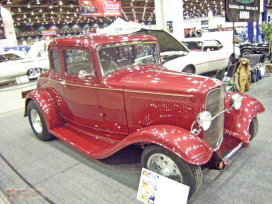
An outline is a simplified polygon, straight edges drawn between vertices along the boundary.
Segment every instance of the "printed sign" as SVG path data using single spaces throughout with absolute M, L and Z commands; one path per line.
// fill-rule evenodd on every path
M 147 169 L 143 168 L 141 174 L 138 191 L 137 198 L 137 199 L 143 203 L 148 204 L 164 204 L 168 203 L 175 204 L 186 204 L 188 199 L 189 190 L 189 186 L 187 186 L 181 183 L 175 181 L 163 176 L 153 172 Z
M 107 1 L 85 0 L 79 0 L 80 15 L 86 17 L 91 17 L 97 16 L 95 17 L 114 16 L 122 16 L 121 7 L 121 2 L 119 1 Z
M 226 15 L 225 16 L 226 22 L 257 22 L 259 21 L 260 11 L 260 0 L 225 0 Z

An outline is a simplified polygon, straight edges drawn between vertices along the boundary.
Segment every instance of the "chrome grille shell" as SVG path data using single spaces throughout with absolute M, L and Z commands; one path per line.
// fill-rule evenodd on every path
M 223 138 L 224 124 L 224 114 L 222 113 L 213 119 L 210 128 L 206 131 L 204 133 L 204 140 L 215 150 L 217 150 L 220 146 Z M 222 88 L 217 88 L 210 91 L 207 95 L 205 107 L 206 111 L 209 111 L 212 115 L 212 117 L 221 112 L 224 110 L 224 102 L 225 92 L 224 87 L 220 87 Z

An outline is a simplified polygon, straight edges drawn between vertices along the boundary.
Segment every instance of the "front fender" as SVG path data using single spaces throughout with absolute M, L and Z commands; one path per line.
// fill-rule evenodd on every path
M 34 90 L 28 93 L 26 97 L 25 108 L 25 115 L 23 116 L 27 116 L 27 108 L 28 104 L 32 99 L 36 103 L 42 112 L 48 128 L 49 130 L 53 128 L 57 127 L 63 124 L 62 121 L 59 116 L 55 106 L 54 105 L 51 96 L 48 91 L 41 89 L 39 90 Z
M 204 141 L 198 137 L 187 130 L 179 127 L 168 125 L 157 125 L 155 126 L 147 127 L 140 130 L 131 134 L 124 140 L 121 143 L 125 144 L 142 143 L 156 144 L 161 146 L 176 154 L 182 159 L 191 164 L 198 165 L 202 165 L 208 162 L 212 156 L 213 152 L 212 148 Z
M 254 117 L 261 113 L 265 111 L 265 109 L 261 103 L 259 101 L 252 97 L 244 94 L 238 93 L 239 94 L 243 97 L 242 104 L 239 110 L 233 110 L 226 112 L 225 113 L 225 132 L 228 134 L 233 136 L 246 143 L 246 144 L 249 143 L 249 127 L 251 122 Z M 225 107 L 226 109 L 230 109 L 229 100 L 232 94 L 234 93 L 227 93 L 225 99 Z

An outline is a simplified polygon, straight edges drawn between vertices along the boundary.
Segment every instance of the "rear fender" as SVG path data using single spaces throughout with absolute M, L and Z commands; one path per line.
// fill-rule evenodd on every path
M 57 127 L 63 124 L 63 123 L 59 116 L 55 106 L 54 107 L 53 101 L 49 93 L 45 90 L 36 90 L 29 92 L 26 97 L 25 108 L 25 112 L 24 116 L 27 116 L 27 108 L 28 104 L 32 99 L 37 104 L 39 108 L 42 112 L 46 122 L 47 126 L 49 130 L 53 128 Z
M 261 113 L 265 111 L 265 109 L 261 103 L 259 101 L 252 97 L 244 94 L 238 93 L 239 94 L 243 97 L 242 104 L 239 110 L 233 110 L 226 112 L 225 113 L 225 133 L 237 138 L 248 145 L 250 137 L 249 132 L 249 127 L 251 122 L 254 117 Z M 227 93 L 225 99 L 225 107 L 226 109 L 230 109 L 229 101 L 230 97 L 235 93 Z
M 213 153 L 213 151 L 211 147 L 201 139 L 187 130 L 179 127 L 167 125 L 155 125 L 157 126 L 152 126 L 144 128 L 138 131 L 131 134 L 124 140 L 121 143 L 128 145 L 128 144 L 139 143 L 155 144 L 163 147 L 174 153 L 182 159 L 191 164 L 198 165 L 203 165 L 209 161 Z

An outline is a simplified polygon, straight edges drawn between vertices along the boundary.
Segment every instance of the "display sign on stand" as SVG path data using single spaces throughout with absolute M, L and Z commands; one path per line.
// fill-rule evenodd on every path
M 167 203 L 176 204 L 186 204 L 188 199 L 189 190 L 189 186 L 187 186 L 183 184 L 158 174 L 144 168 L 143 167 L 141 174 L 138 191 L 137 198 L 140 201 L 146 204 L 163 204 Z
M 80 0 L 78 1 L 80 10 L 80 15 L 86 17 L 98 17 L 115 16 L 122 16 L 121 7 L 121 2 L 119 1 L 105 1 L 87 0 Z
M 260 0 L 225 0 L 225 4 L 226 12 L 225 18 L 226 22 L 257 22 L 259 21 L 260 11 Z

